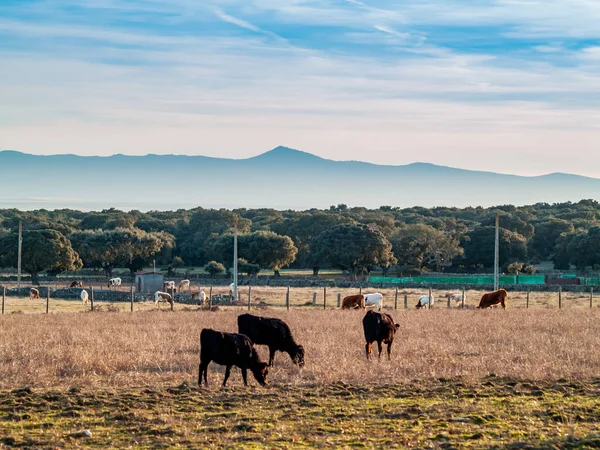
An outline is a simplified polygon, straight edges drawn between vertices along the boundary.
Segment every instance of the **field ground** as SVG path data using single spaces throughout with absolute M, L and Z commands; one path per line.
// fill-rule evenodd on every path
M 392 347 L 392 360 L 365 359 L 361 312 L 297 307 L 289 311 L 279 308 L 252 309 L 255 313 L 283 318 L 306 351 L 306 365 L 302 370 L 293 365 L 287 355 L 278 353 L 268 376 L 269 386 L 264 390 L 249 376 L 250 388 L 244 388 L 239 370 L 234 368 L 226 390 L 219 390 L 225 368 L 211 363 L 208 374 L 209 388 L 197 388 L 200 329 L 208 327 L 225 331 L 237 331 L 236 317 L 246 308 L 232 307 L 211 311 L 179 307 L 175 312 L 150 310 L 133 313 L 100 311 L 63 314 L 7 314 L 0 317 L 0 447 L 43 448 L 286 448 L 301 447 L 532 448 L 600 448 L 600 308 L 550 308 L 494 310 L 446 309 L 389 311 L 400 326 Z M 69 433 L 91 430 L 91 437 L 69 437 Z M 269 354 L 265 346 L 257 347 L 263 361 Z
M 240 286 L 239 293 L 241 306 L 247 306 L 249 292 L 251 296 L 251 306 L 285 307 L 286 287 L 256 287 Z M 290 288 L 290 304 L 292 308 L 312 309 L 313 293 L 317 293 L 315 308 L 323 310 L 324 288 Z M 5 297 L 5 313 L 44 313 L 46 309 L 46 299 L 31 300 L 27 298 Z M 529 298 L 529 308 L 558 308 L 559 294 L 555 292 L 531 292 Z M 590 308 L 590 293 L 581 293 L 563 292 L 561 307 L 566 309 L 575 308 Z M 80 312 L 90 309 L 77 300 L 65 300 L 50 298 L 49 312 Z M 419 297 L 428 294 L 428 289 L 398 289 L 397 306 L 399 310 L 404 308 L 404 296 L 407 296 L 408 309 L 414 309 Z M 342 299 L 345 295 L 357 294 L 359 289 L 327 288 L 327 308 L 337 307 L 338 293 Z M 384 308 L 393 309 L 396 303 L 395 289 L 385 289 L 367 288 L 361 292 L 381 292 L 384 296 Z M 509 292 L 509 308 L 525 308 L 527 304 L 527 292 Z M 447 299 L 442 296 L 448 292 L 459 293 L 458 290 L 432 290 L 435 300 L 435 308 L 447 308 Z M 117 308 L 121 311 L 130 311 L 130 304 L 126 302 L 99 302 L 95 305 L 105 310 Z M 466 307 L 476 307 L 484 291 L 466 291 Z M 143 311 L 155 309 L 154 302 L 135 302 L 134 311 Z M 213 294 L 229 294 L 228 286 L 217 286 L 213 288 Z M 193 292 L 203 290 L 208 294 L 210 286 L 193 286 Z M 600 295 L 596 294 L 593 300 L 593 308 L 600 308 Z M 175 309 L 189 308 L 189 306 L 176 304 Z M 129 292 L 129 286 L 121 286 L 122 292 Z
M 529 382 L 489 377 L 479 383 L 469 386 L 457 381 L 445 380 L 419 384 L 372 385 L 349 385 L 341 382 L 327 385 L 262 389 L 237 387 L 219 391 L 200 389 L 184 383 L 176 387 L 109 390 L 24 390 L 0 391 L 0 447 L 59 448 L 251 448 L 462 448 L 600 448 L 600 379 L 584 383 L 566 380 L 552 382 Z M 84 430 L 90 430 L 91 437 L 76 437 Z

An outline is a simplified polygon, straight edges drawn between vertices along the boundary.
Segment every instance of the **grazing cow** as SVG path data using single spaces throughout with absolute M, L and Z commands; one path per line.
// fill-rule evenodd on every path
M 369 294 L 364 294 L 364 301 L 365 307 L 374 306 L 376 306 L 378 310 L 382 310 L 381 309 L 383 305 L 383 295 L 380 293 L 373 293 Z
M 164 281 L 163 284 L 163 290 L 165 291 L 169 291 L 176 292 L 175 283 L 174 281 Z
M 230 375 L 231 367 L 235 365 L 241 369 L 244 383 L 247 387 L 247 369 L 250 369 L 258 383 L 264 387 L 266 384 L 266 377 L 268 373 L 268 367 L 267 363 L 261 361 L 255 348 L 251 340 L 246 336 L 242 334 L 220 332 L 206 328 L 201 331 L 200 340 L 201 345 L 198 384 L 201 385 L 203 376 L 205 385 L 208 385 L 207 378 L 207 368 L 211 361 L 226 366 L 225 376 L 221 387 L 225 387 L 227 381 Z
M 506 309 L 508 297 L 507 291 L 504 289 L 500 289 L 490 293 L 485 293 L 482 297 L 478 306 L 478 308 L 482 309 L 490 307 L 494 305 L 500 304 L 504 310 Z
M 206 301 L 207 297 L 206 293 L 204 291 L 200 291 L 199 294 L 199 305 L 203 305 Z
M 428 295 L 424 295 L 420 297 L 416 306 L 417 309 L 419 309 L 427 306 L 432 307 L 434 306 L 434 297 L 432 293 L 431 297 Z
M 249 314 L 243 314 L 238 317 L 238 332 L 249 337 L 252 342 L 257 345 L 267 345 L 269 348 L 269 365 L 273 366 L 274 356 L 277 351 L 287 352 L 294 363 L 300 367 L 304 367 L 304 350 L 302 346 L 297 344 L 294 339 L 288 325 L 281 319 L 260 317 Z
M 344 297 L 342 301 L 341 309 L 351 309 L 349 308 L 359 309 L 357 308 L 365 309 L 365 298 L 361 293 L 356 295 L 352 295 Z
M 116 278 L 112 278 L 108 280 L 108 288 L 121 286 L 121 282 L 122 282 L 121 278 L 117 277 Z
M 80 298 L 81 298 L 83 304 L 85 305 L 87 304 L 89 299 L 88 294 L 86 290 L 82 290 L 80 294 Z
M 159 306 L 160 308 L 159 302 L 164 302 L 169 303 L 172 307 L 173 305 L 173 298 L 170 294 L 166 292 L 156 291 L 154 297 L 155 301 L 155 305 Z
M 391 360 L 391 348 L 395 333 L 399 327 L 399 324 L 395 324 L 391 315 L 370 310 L 366 314 L 363 319 L 363 326 L 366 343 L 365 348 L 367 359 L 370 359 L 373 342 L 378 341 L 379 358 L 380 360 L 382 349 L 382 342 L 387 344 L 387 350 L 388 360 Z
M 70 285 L 70 288 L 79 288 L 83 287 L 83 285 L 82 281 L 72 281 Z
M 34 288 L 30 288 L 29 295 L 29 299 L 39 299 L 40 297 L 39 291 L 38 290 Z
M 445 297 L 455 304 L 456 307 L 462 306 L 463 302 L 463 294 L 461 293 L 456 294 L 448 293 L 443 297 Z M 465 292 L 464 300 L 465 306 L 466 304 L 466 294 Z
M 180 282 L 178 286 L 178 290 L 180 293 L 184 291 L 181 289 L 189 289 L 190 285 L 190 280 L 186 279 L 181 281 Z

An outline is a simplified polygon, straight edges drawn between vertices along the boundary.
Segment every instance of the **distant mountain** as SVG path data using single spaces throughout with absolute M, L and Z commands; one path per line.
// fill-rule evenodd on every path
M 590 199 L 600 200 L 600 179 L 558 173 L 534 177 L 526 177 L 452 168 L 424 163 L 417 163 L 401 166 L 386 166 L 354 161 L 332 161 L 304 152 L 283 147 L 277 148 L 252 158 L 238 160 L 199 156 L 163 155 L 128 156 L 119 154 L 107 157 L 66 155 L 40 156 L 11 151 L 0 151 L 0 208 L 45 209 L 70 208 L 88 210 L 116 207 L 121 209 L 168 210 L 200 206 L 209 208 L 266 207 L 281 209 L 325 208 L 342 203 L 352 206 L 378 207 L 384 205 L 405 207 L 412 206 L 488 206 L 502 204 L 520 205 L 541 202 L 549 203 Z

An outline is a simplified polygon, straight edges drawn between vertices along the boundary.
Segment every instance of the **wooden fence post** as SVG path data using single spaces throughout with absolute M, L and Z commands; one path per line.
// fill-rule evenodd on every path
M 362 287 L 359 287 L 359 294 L 362 294 Z
M 286 308 L 289 312 L 290 306 L 290 288 L 288 285 L 286 295 Z
M 462 289 L 462 299 L 461 304 L 463 310 L 465 307 L 465 300 L 466 294 L 464 286 Z
M 407 309 L 408 307 L 408 297 L 406 293 L 404 296 L 404 309 Z
M 558 301 L 559 309 L 563 308 L 562 307 L 562 286 L 559 286 L 559 292 Z
M 326 309 L 326 305 L 327 295 L 326 287 L 324 287 L 324 309 Z
M 431 309 L 433 305 L 431 304 L 433 303 L 432 300 L 432 289 L 430 286 L 428 291 L 429 293 L 429 308 L 427 309 Z
M 394 305 L 394 309 L 397 310 L 398 296 L 398 287 L 396 287 L 395 290 L 395 296 Z
M 530 289 L 527 290 L 526 301 L 526 308 L 529 308 L 530 293 Z
M 251 302 L 251 286 L 249 286 L 248 297 L 248 304 L 252 303 Z
M 451 300 L 450 302 L 451 296 L 448 296 L 447 299 L 447 308 L 450 308 Z
M 92 285 L 91 290 L 90 301 L 90 305 L 91 311 L 94 311 L 94 288 Z
M 6 289 L 5 286 L 3 286 L 2 291 L 2 314 L 4 314 L 5 310 L 5 293 Z
M 251 297 L 249 292 L 247 307 L 248 311 L 252 310 L 251 309 Z
M 212 292 L 213 288 L 211 285 L 209 288 L 209 302 L 208 300 L 209 311 L 212 307 Z
M 338 293 L 337 300 L 337 307 L 340 308 L 341 306 L 341 293 Z
M 312 306 L 316 306 L 317 294 L 316 290 L 314 293 L 313 291 L 313 295 Z
M 594 307 L 593 306 L 593 287 L 591 287 L 590 290 L 590 300 L 589 305 L 590 303 L 590 308 Z
M 46 307 L 46 314 L 50 313 L 49 312 L 49 308 L 50 290 L 50 286 L 48 286 L 47 289 Z
M 134 298 L 133 285 L 131 285 L 130 288 L 130 311 L 133 312 L 134 310 Z

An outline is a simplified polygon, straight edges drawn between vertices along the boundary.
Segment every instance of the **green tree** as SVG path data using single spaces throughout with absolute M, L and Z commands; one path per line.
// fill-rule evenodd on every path
M 412 224 L 401 228 L 389 238 L 392 245 L 393 252 L 398 260 L 398 264 L 419 269 L 427 268 L 431 270 L 439 271 L 444 266 L 451 265 L 455 258 L 463 255 L 463 250 L 458 240 L 451 235 L 427 225 L 421 224 Z
M 541 222 L 535 224 L 535 233 L 529 243 L 529 250 L 532 255 L 534 255 L 543 260 L 550 258 L 553 252 L 558 238 L 564 233 L 571 233 L 574 231 L 574 227 L 572 223 L 561 219 L 556 219 L 552 219 Z
M 135 228 L 127 229 L 118 228 L 114 230 L 89 230 L 73 233 L 70 237 L 75 248 L 81 256 L 86 267 L 101 268 L 105 271 L 106 275 L 110 277 L 115 267 L 126 267 L 133 273 L 148 264 L 148 260 L 159 252 L 166 245 L 172 245 L 174 238 L 169 233 L 156 232 L 148 233 Z
M 240 258 L 239 260 L 238 258 L 238 268 L 239 272 L 247 274 L 249 276 L 255 277 L 259 273 L 261 269 L 259 265 L 258 264 L 250 263 L 244 259 Z
M 494 261 L 495 235 L 495 227 L 478 227 L 468 233 L 463 243 L 464 253 L 464 260 L 462 261 L 465 265 L 472 266 L 481 265 L 488 268 L 493 267 Z M 504 266 L 513 261 L 527 261 L 527 243 L 525 238 L 519 234 L 502 228 L 499 228 L 499 265 Z
M 378 228 L 372 225 L 342 224 L 325 231 L 315 238 L 313 245 L 313 256 L 317 264 L 328 264 L 350 271 L 354 280 L 358 270 L 372 266 L 386 266 L 395 261 L 392 251 L 392 245 Z
M 82 262 L 79 256 L 73 249 L 69 240 L 61 233 L 55 230 L 29 230 L 23 232 L 22 245 L 22 269 L 31 275 L 33 284 L 39 284 L 39 273 L 44 270 L 57 272 L 77 270 L 82 267 Z M 17 233 L 11 233 L 0 240 L 0 264 L 4 267 L 16 267 L 18 256 L 18 237 Z
M 282 236 L 270 231 L 258 231 L 256 232 L 241 236 L 241 255 L 251 263 L 256 264 L 260 267 L 270 268 L 274 271 L 275 276 L 280 276 L 280 269 L 293 263 L 296 257 L 298 250 L 289 236 Z
M 216 261 L 209 261 L 204 267 L 204 271 L 208 273 L 213 277 L 218 274 L 220 274 L 225 272 L 225 267 L 220 263 Z

